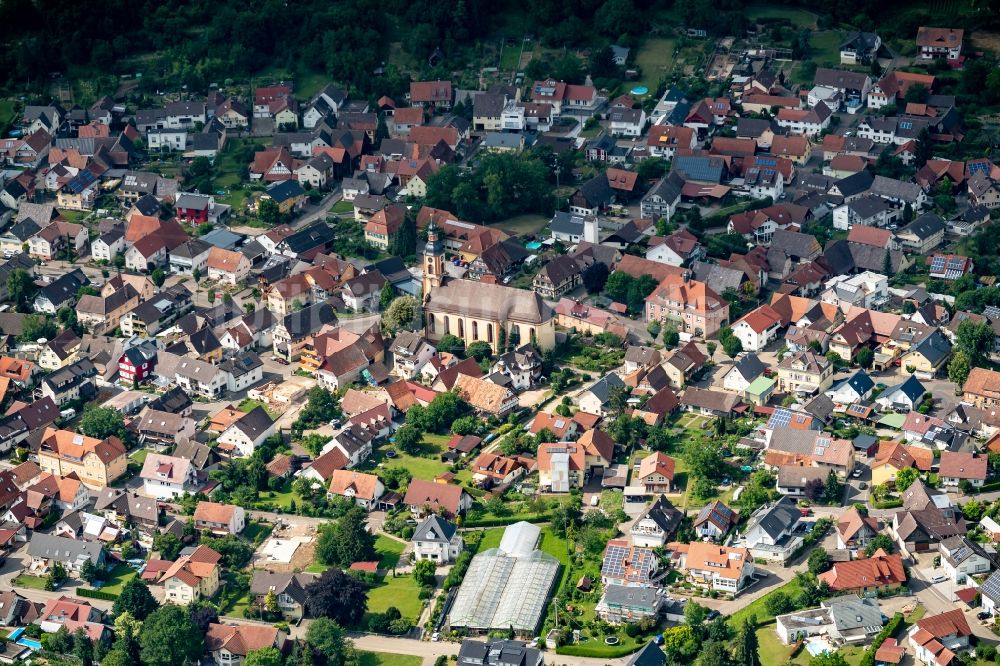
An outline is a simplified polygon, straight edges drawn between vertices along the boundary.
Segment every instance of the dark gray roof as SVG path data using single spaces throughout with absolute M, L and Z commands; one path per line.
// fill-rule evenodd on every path
M 474 99 L 473 110 L 473 118 L 482 117 L 499 118 L 505 105 L 506 99 L 503 94 L 495 94 L 486 92 L 476 94 Z
M 334 324 L 337 320 L 336 313 L 328 303 L 317 303 L 285 316 L 281 323 L 293 339 L 301 338 L 318 330 L 325 324 Z
M 28 549 L 28 554 L 34 557 L 53 560 L 63 563 L 74 563 L 81 558 L 86 557 L 90 559 L 92 563 L 97 564 L 100 558 L 103 548 L 101 544 L 96 542 L 89 542 L 42 533 L 35 532 L 29 542 Z
M 740 358 L 733 366 L 733 370 L 737 371 L 745 379 L 751 382 L 755 379 L 763 374 L 766 369 L 766 367 L 756 354 L 751 353 L 747 353 Z
M 590 386 L 588 390 L 603 403 L 608 402 L 612 388 L 623 387 L 624 383 L 617 374 L 610 374 L 600 379 Z
M 924 240 L 944 230 L 946 226 L 944 222 L 940 217 L 933 213 L 925 213 L 899 231 L 900 234 L 913 234 L 919 239 Z
M 431 514 L 420 523 L 415 530 L 411 540 L 415 542 L 419 541 L 430 542 L 449 543 L 456 532 L 456 526 L 449 521 L 436 515 Z
M 816 85 L 821 85 L 837 89 L 852 90 L 862 90 L 868 77 L 865 73 L 825 68 L 817 69 L 814 81 Z
M 783 497 L 775 503 L 763 506 L 751 515 L 744 533 L 749 533 L 753 528 L 758 526 L 772 538 L 778 538 L 783 533 L 787 531 L 800 521 L 801 515 L 793 500 L 787 497 Z
M 617 606 L 621 605 L 631 608 L 638 608 L 651 614 L 656 608 L 657 604 L 658 588 L 650 586 L 627 586 L 614 584 L 605 586 L 603 598 L 607 604 Z
M 251 441 L 255 441 L 269 429 L 275 423 L 263 408 L 258 406 L 236 421 L 233 425 L 247 436 Z
M 664 666 L 666 659 L 665 655 L 661 649 L 654 642 L 650 641 L 628 661 L 626 666 Z
M 672 170 L 680 173 L 685 179 L 706 182 L 719 183 L 722 179 L 726 163 L 719 157 L 696 156 L 675 156 L 672 165 Z
M 653 520 L 668 537 L 674 533 L 685 516 L 669 501 L 666 496 L 661 494 L 657 500 L 640 516 L 638 520 L 642 520 L 648 518 Z
M 869 190 L 875 178 L 867 169 L 838 180 L 835 184 L 838 190 L 843 197 L 850 197 Z

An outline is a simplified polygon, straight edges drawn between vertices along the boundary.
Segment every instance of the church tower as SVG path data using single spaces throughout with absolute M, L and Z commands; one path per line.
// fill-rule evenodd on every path
M 439 235 L 439 231 L 433 219 L 428 227 L 428 239 L 423 252 L 423 278 L 422 287 L 424 300 L 428 297 L 432 289 L 441 285 L 444 278 L 444 247 Z

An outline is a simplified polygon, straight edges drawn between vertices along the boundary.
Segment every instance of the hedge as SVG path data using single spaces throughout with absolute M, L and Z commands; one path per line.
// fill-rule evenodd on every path
M 884 641 L 891 636 L 896 633 L 903 621 L 903 615 L 897 612 L 877 635 L 876 635 L 871 644 L 866 650 L 859 663 L 859 666 L 874 666 L 876 652 Z
M 86 588 L 76 588 L 76 595 L 83 597 L 109 601 L 113 601 L 117 599 L 119 595 L 101 591 L 99 590 L 94 590 Z
M 623 657 L 631 654 L 640 649 L 635 646 L 627 646 L 599 644 L 597 645 L 570 645 L 558 647 L 555 652 L 559 655 L 612 659 Z
M 464 520 L 461 527 L 465 528 L 508 526 L 518 522 L 541 523 L 547 522 L 551 520 L 551 514 L 528 514 L 526 515 L 515 515 L 498 518 L 490 518 L 475 520 Z

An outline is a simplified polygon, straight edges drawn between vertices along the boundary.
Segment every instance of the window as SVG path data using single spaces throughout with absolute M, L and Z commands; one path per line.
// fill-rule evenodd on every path
M 472 332 L 473 340 L 478 340 L 479 338 L 478 327 L 478 322 L 473 320 L 472 325 Z
M 464 339 L 465 335 L 464 319 L 460 317 L 457 319 L 457 323 L 458 337 L 459 337 Z
M 487 341 L 492 344 L 494 342 L 494 338 L 493 327 L 492 323 L 487 323 Z

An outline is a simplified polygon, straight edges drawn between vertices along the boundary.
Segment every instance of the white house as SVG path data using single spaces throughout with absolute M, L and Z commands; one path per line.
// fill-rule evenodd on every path
M 239 535 L 244 529 L 246 525 L 246 513 L 243 507 L 234 505 L 205 501 L 200 501 L 196 507 L 193 517 L 196 529 L 201 530 L 208 530 L 217 534 L 224 534 Z
M 171 151 L 184 151 L 187 146 L 187 131 L 183 129 L 167 129 L 169 128 L 158 129 L 154 128 L 149 130 L 147 134 L 147 144 L 149 149 L 166 152 Z
M 765 304 L 746 314 L 732 325 L 733 334 L 740 340 L 744 350 L 751 351 L 761 351 L 776 338 L 781 326 L 781 316 L 769 305 Z
M 696 533 L 700 539 L 707 539 L 718 542 L 738 521 L 738 515 L 729 507 L 719 500 L 715 500 L 701 509 L 693 524 Z
M 105 260 L 109 262 L 113 261 L 116 256 L 125 249 L 124 232 L 120 229 L 114 229 L 96 238 L 91 244 L 91 254 L 93 259 L 97 261 Z
M 857 403 L 867 399 L 874 388 L 874 383 L 864 370 L 858 370 L 854 375 L 835 384 L 824 393 L 837 405 L 845 406 Z
M 972 632 L 962 609 L 956 608 L 941 614 L 922 618 L 915 623 L 908 631 L 908 638 L 918 663 L 936 666 L 945 663 L 950 663 L 958 653 L 969 649 Z
M 194 493 L 197 489 L 197 469 L 186 459 L 155 453 L 149 453 L 146 458 L 140 476 L 143 481 L 144 494 L 157 499 L 173 499 L 188 493 Z
M 608 115 L 610 122 L 610 130 L 612 134 L 617 135 L 631 137 L 638 137 L 642 135 L 647 119 L 645 111 L 640 109 L 612 108 Z
M 252 455 L 256 448 L 274 433 L 276 424 L 262 407 L 258 406 L 242 417 L 230 424 L 217 439 L 218 443 L 234 448 L 237 455 L 248 457 Z
M 630 530 L 631 539 L 634 546 L 654 548 L 663 546 L 675 533 L 682 520 L 683 516 L 664 495 L 660 495 L 658 499 L 641 515 L 637 518 Z
M 766 367 L 756 354 L 746 353 L 740 356 L 726 374 L 723 380 L 723 388 L 742 395 L 753 381 L 764 374 Z
M 941 559 L 941 565 L 951 581 L 957 585 L 964 585 L 969 576 L 987 574 L 991 568 L 991 562 L 987 553 L 980 545 L 963 536 L 955 535 L 942 540 L 938 545 Z
M 426 559 L 442 564 L 453 563 L 463 549 L 464 542 L 455 525 L 449 521 L 431 513 L 416 528 L 410 542 L 414 544 L 413 553 L 416 560 Z
M 786 496 L 776 502 L 763 506 L 752 514 L 748 520 L 746 529 L 736 543 L 750 549 L 752 557 L 786 564 L 803 540 L 797 533 L 797 528 L 801 518 L 801 514 L 793 500 Z
M 408 331 L 402 331 L 397 336 L 390 348 L 393 358 L 393 374 L 404 379 L 412 379 L 419 376 L 421 370 L 424 366 L 436 353 L 436 349 L 419 333 Z

